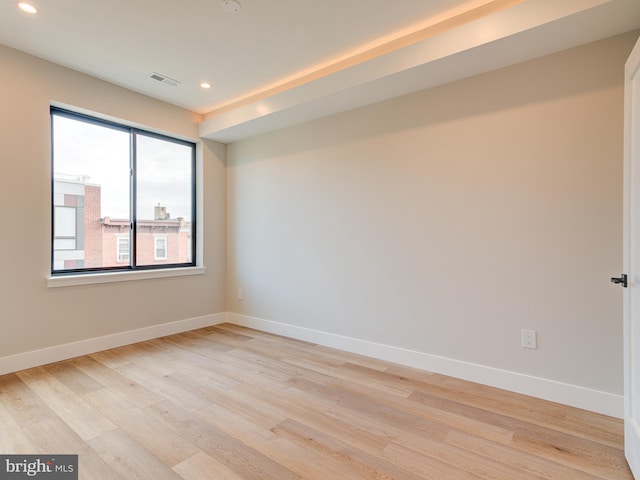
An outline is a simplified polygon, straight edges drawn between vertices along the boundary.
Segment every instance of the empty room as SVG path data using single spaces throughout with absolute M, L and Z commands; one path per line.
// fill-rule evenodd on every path
M 0 478 L 155 479 L 640 479 L 640 305 L 640 157 L 640 3 L 636 0 L 326 0 L 194 0 L 167 2 L 8 0 L 0 3 L 0 193 L 4 208 L 0 284 Z

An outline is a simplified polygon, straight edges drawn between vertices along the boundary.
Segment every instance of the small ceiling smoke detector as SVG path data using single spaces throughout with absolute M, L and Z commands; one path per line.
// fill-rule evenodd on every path
M 225 12 L 230 13 L 236 13 L 240 11 L 241 7 L 240 3 L 238 1 L 234 0 L 223 0 L 222 4 L 222 8 Z
M 149 75 L 149 78 L 158 82 L 174 87 L 180 84 L 181 82 L 179 81 L 158 73 L 154 72 Z

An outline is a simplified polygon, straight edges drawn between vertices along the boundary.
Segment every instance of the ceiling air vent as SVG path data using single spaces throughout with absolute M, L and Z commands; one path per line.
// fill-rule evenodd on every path
M 154 72 L 150 74 L 149 78 L 159 82 L 174 87 L 181 83 L 180 82 L 176 80 L 156 72 Z

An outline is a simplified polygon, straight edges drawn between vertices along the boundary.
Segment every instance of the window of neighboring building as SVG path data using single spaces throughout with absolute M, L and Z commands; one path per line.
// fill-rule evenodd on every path
M 129 237 L 127 236 L 125 237 L 117 237 L 117 262 L 122 263 L 120 262 L 125 262 L 130 263 L 130 244 Z
M 52 274 L 93 272 L 105 270 L 144 269 L 195 266 L 195 203 L 195 143 L 185 141 L 102 120 L 51 106 L 52 147 Z M 189 242 L 189 248 L 168 248 L 169 244 L 184 245 Z
M 58 206 L 54 205 L 54 229 L 55 233 L 54 244 L 54 249 L 59 250 L 76 250 L 76 234 L 77 230 L 76 219 L 76 208 L 74 207 Z
M 156 236 L 154 239 L 154 252 L 155 252 L 154 256 L 155 260 L 167 260 L 167 236 Z

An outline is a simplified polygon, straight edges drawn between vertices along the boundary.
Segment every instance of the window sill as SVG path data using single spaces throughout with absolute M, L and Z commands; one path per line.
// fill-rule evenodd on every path
M 206 273 L 206 267 L 186 267 L 184 268 L 177 268 L 157 270 L 131 271 L 105 272 L 91 274 L 71 275 L 51 276 L 47 278 L 47 287 L 51 288 L 95 284 L 132 281 L 182 276 L 199 275 Z

